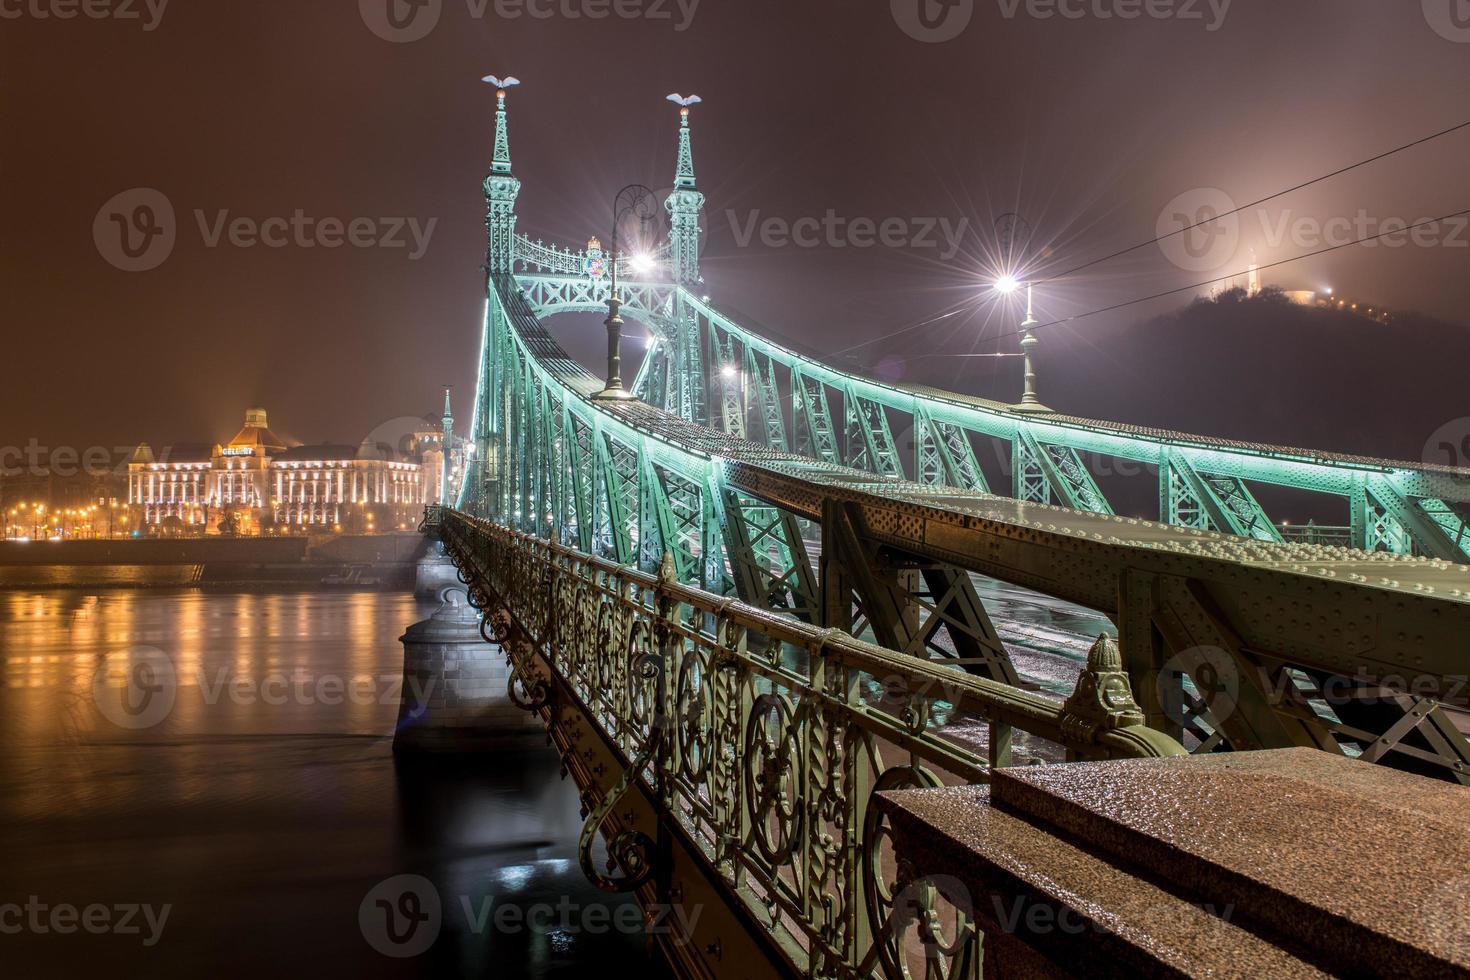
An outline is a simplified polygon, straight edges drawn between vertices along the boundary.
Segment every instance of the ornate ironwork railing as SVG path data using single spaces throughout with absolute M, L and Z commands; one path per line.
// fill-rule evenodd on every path
M 1072 698 L 1062 703 L 678 584 L 670 559 L 657 577 L 456 512 L 434 510 L 425 523 L 437 530 L 486 618 L 507 617 L 629 766 L 629 780 L 640 779 L 723 883 L 732 902 L 743 903 L 766 928 L 796 974 L 815 976 L 970 976 L 978 963 L 973 927 L 962 909 L 944 908 L 935 888 L 910 880 L 893 858 L 888 829 L 871 805 L 875 792 L 989 781 L 990 770 L 1019 756 L 1039 760 L 1183 755 L 1178 743 L 1142 725 L 1115 647 L 1100 638 Z M 648 841 L 624 836 L 608 844 L 629 877 L 616 881 L 593 874 L 602 887 L 632 887 L 646 878 Z M 515 668 L 522 688 L 544 704 L 548 687 L 525 657 Z M 626 779 L 591 814 L 586 840 L 628 785 Z
M 1319 525 L 1308 521 L 1308 524 L 1294 525 L 1284 524 L 1278 526 L 1278 531 L 1286 542 L 1342 547 L 1352 547 L 1353 531 L 1352 526 L 1341 526 Z
M 525 269 L 543 273 L 583 276 L 588 275 L 588 249 L 575 250 L 532 240 L 527 235 L 517 234 L 515 238 L 514 261 Z M 617 261 L 619 280 L 629 281 L 640 273 L 631 256 L 620 256 Z M 594 278 L 603 278 L 610 269 L 611 256 L 599 253 L 605 265 Z M 655 250 L 651 257 L 655 260 L 666 259 L 668 250 L 667 245 Z

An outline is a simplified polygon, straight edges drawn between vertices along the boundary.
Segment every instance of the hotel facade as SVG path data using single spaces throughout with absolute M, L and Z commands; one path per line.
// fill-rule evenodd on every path
M 426 504 L 438 502 L 443 492 L 444 442 L 453 446 L 452 419 L 447 413 L 440 427 L 425 419 L 415 430 L 401 432 L 396 446 L 369 438 L 356 447 L 332 445 L 290 445 L 270 429 L 265 409 L 249 409 L 242 429 L 227 442 L 208 448 L 174 447 L 156 454 L 146 442 L 136 448 L 128 466 L 128 503 L 140 513 L 146 534 L 297 534 L 311 532 L 374 533 L 416 528 Z

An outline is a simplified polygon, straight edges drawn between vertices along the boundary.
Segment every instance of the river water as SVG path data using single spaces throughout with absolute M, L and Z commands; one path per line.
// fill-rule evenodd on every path
M 404 594 L 375 593 L 220 592 L 190 589 L 0 591 L 0 977 L 216 977 L 253 976 L 372 977 L 489 976 L 506 977 L 665 976 L 630 901 L 593 890 L 577 865 L 578 799 L 551 749 L 500 753 L 456 764 L 395 759 L 390 749 L 403 661 L 398 635 L 430 610 Z M 114 682 L 139 663 L 170 665 L 178 686 L 170 703 L 151 702 L 139 713 L 119 712 Z M 412 907 L 378 899 L 405 894 L 399 875 L 411 875 Z M 413 928 L 413 943 L 384 942 L 385 929 L 401 940 Z

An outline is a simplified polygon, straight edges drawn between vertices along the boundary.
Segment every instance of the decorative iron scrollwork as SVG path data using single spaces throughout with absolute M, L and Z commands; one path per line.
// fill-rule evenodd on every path
M 679 736 L 679 767 L 684 776 L 695 783 L 701 782 L 708 772 L 711 760 L 711 723 L 710 685 L 707 679 L 703 657 L 696 651 L 685 656 L 680 667 L 676 693 L 676 720 Z
M 551 690 L 547 679 L 539 674 L 532 664 L 531 649 L 527 643 L 511 642 L 506 645 L 511 665 L 511 671 L 507 686 L 507 697 L 518 707 L 528 712 L 538 712 L 551 702 Z
M 511 634 L 512 626 L 509 614 L 504 610 L 500 610 L 494 613 L 487 613 L 482 616 L 481 623 L 479 628 L 482 638 L 485 642 L 504 647 L 507 643 Z
M 624 875 L 614 878 L 596 869 L 592 856 L 592 845 L 601 826 L 633 784 L 650 764 L 660 757 L 667 726 L 657 717 L 642 748 L 612 790 L 591 813 L 582 831 L 579 843 L 579 862 L 583 871 L 594 885 L 605 892 L 623 893 L 633 891 L 646 882 L 653 873 L 654 841 L 637 829 L 625 829 L 617 833 L 608 841 L 608 871 L 621 869 Z M 664 676 L 664 660 L 657 652 L 641 656 L 635 667 L 636 673 L 651 681 L 661 690 Z
M 748 719 L 744 746 L 745 788 L 754 840 L 762 856 L 773 865 L 782 865 L 790 859 L 801 835 L 803 820 L 799 796 L 802 769 L 798 736 L 790 703 L 784 696 L 763 693 L 755 701 Z
M 885 976 L 893 980 L 911 980 L 909 938 L 916 938 L 923 952 L 926 978 L 955 978 L 967 975 L 975 934 L 972 911 L 961 903 L 953 905 L 952 922 L 948 931 L 940 909 L 940 892 L 931 880 L 918 878 L 909 862 L 899 859 L 891 847 L 892 833 L 886 818 L 871 805 L 877 793 L 904 789 L 937 788 L 942 784 L 932 772 L 920 766 L 899 766 L 885 771 L 874 784 L 868 801 L 862 851 L 862 873 L 865 896 L 874 942 Z

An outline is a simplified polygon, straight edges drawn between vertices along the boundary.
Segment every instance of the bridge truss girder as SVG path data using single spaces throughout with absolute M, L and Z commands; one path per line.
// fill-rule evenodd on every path
M 1352 753 L 1365 760 L 1470 785 L 1470 743 L 1454 724 L 1438 697 L 1422 696 L 1385 685 L 1381 678 L 1351 677 L 1252 649 L 1236 634 L 1202 582 L 1185 578 L 1128 572 L 1120 583 L 1118 626 L 1124 660 L 1148 726 L 1179 739 L 1190 736 L 1197 754 L 1240 748 L 1264 749 L 1303 746 L 1340 754 Z M 1437 696 L 1460 696 L 1462 692 L 1437 691 Z
M 1160 520 L 1216 530 L 1261 541 L 1280 541 L 1281 533 L 1247 484 L 1287 487 L 1345 501 L 1358 511 L 1364 486 L 1385 483 L 1399 501 L 1378 499 L 1378 508 L 1393 518 L 1376 534 L 1371 519 L 1355 524 L 1354 548 L 1424 555 L 1470 564 L 1470 472 L 1222 440 L 1058 415 L 1019 413 L 1006 404 L 922 388 L 906 388 L 831 368 L 746 329 L 702 297 L 686 297 L 707 330 L 725 337 L 751 357 L 761 358 L 772 385 L 790 386 L 789 448 L 815 459 L 845 463 L 881 476 L 895 476 L 894 455 L 886 451 L 885 430 L 902 431 L 906 421 L 915 435 L 914 459 L 898 459 L 898 474 L 926 485 L 984 489 L 984 473 L 968 460 L 976 441 L 996 441 L 997 458 L 1008 455 L 1013 497 L 1107 514 L 1114 510 L 1088 469 L 1090 459 L 1158 468 Z M 837 444 L 832 407 L 839 398 L 843 406 L 844 447 Z M 752 430 L 752 435 L 774 449 L 784 447 Z M 938 448 L 942 445 L 957 457 L 949 465 Z
M 1353 547 L 1470 563 L 1470 477 L 1459 471 L 1200 438 L 1060 416 L 1020 415 L 1002 404 L 940 392 L 904 389 L 826 367 L 747 330 L 684 287 L 669 282 L 630 282 L 622 287 L 626 316 L 647 324 L 655 339 L 633 388 L 645 400 L 693 422 L 706 418 L 706 391 L 714 392 L 723 431 L 746 434 L 776 450 L 791 448 L 815 459 L 845 463 L 885 477 L 909 477 L 927 485 L 988 489 L 974 452 L 975 441 L 998 440 L 1009 456 L 1014 497 L 1110 514 L 1112 506 L 1088 471 L 1088 459 L 1112 459 L 1157 467 L 1161 520 L 1270 542 L 1282 535 L 1247 483 L 1291 487 L 1345 500 L 1352 515 Z M 577 256 L 523 242 L 516 279 L 538 317 L 563 312 L 597 312 L 605 308 L 606 283 L 571 271 Z M 892 430 L 907 420 L 914 434 L 914 459 L 904 460 L 893 448 Z M 481 453 L 464 497 L 471 501 L 499 461 Z M 711 365 L 744 364 L 737 409 L 734 385 L 724 384 Z M 475 410 L 476 432 L 495 431 L 498 407 L 487 402 Z M 503 379 L 491 363 L 482 370 L 481 389 L 492 392 Z M 844 429 L 840 445 L 832 406 L 841 400 Z M 792 393 L 784 405 L 779 393 L 785 387 Z
M 821 622 L 821 600 L 817 582 L 797 518 L 786 511 L 726 488 L 722 494 L 729 562 L 737 594 L 741 600 L 758 607 L 788 612 L 800 620 L 815 625 Z
M 1164 455 L 1159 478 L 1161 520 L 1168 524 L 1212 530 L 1258 540 L 1281 542 L 1282 537 L 1245 483 L 1237 477 L 1221 477 L 1199 472 L 1184 458 L 1173 451 Z
M 988 648 L 983 609 L 968 594 L 968 576 L 944 569 L 970 569 L 1111 612 L 1114 595 L 1075 587 L 1089 576 L 1081 567 L 1057 578 L 1056 569 L 1074 569 L 1073 539 L 1057 527 L 1112 510 L 1087 470 L 1086 456 L 1118 447 L 1064 436 L 1073 423 L 1035 417 L 1007 421 L 1008 431 L 983 413 L 969 417 L 910 393 L 887 398 L 873 381 L 838 374 L 804 360 L 780 379 L 783 361 L 762 341 L 728 326 L 687 296 L 705 331 L 715 330 L 717 358 L 744 361 L 759 411 L 740 412 L 748 435 L 795 433 L 795 444 L 830 462 L 825 468 L 633 404 L 610 409 L 587 400 L 601 386 L 568 358 L 539 322 L 532 301 L 510 275 L 492 279 L 482 377 L 494 386 L 476 399 L 488 407 L 497 427 L 483 436 L 485 512 L 527 533 L 559 538 L 580 548 L 652 572 L 666 552 L 681 579 L 818 622 L 831 613 L 801 541 L 804 521 L 821 522 L 822 502 L 800 475 L 803 465 L 817 467 L 827 500 L 905 496 L 892 514 L 866 510 L 852 524 L 861 529 L 861 560 L 871 581 L 855 605 L 871 626 L 875 609 L 887 640 L 899 648 L 934 652 L 930 640 L 960 622 L 960 641 L 950 643 L 965 659 L 1003 677 L 1003 648 Z M 1265 664 L 1284 665 L 1249 689 L 1228 719 L 1213 711 L 1207 698 L 1190 720 L 1215 747 L 1340 743 L 1367 729 L 1382 712 L 1347 709 L 1347 715 L 1323 719 L 1301 671 L 1321 670 L 1331 654 L 1292 656 L 1291 647 L 1281 648 L 1274 638 L 1238 629 L 1257 615 L 1240 603 L 1224 603 L 1217 621 L 1242 636 L 1230 643 L 1230 632 L 1197 627 L 1170 630 L 1170 621 L 1149 609 L 1148 627 L 1165 657 L 1153 667 L 1189 650 L 1178 645 L 1200 635 L 1231 654 L 1243 677 Z M 953 488 L 967 507 L 992 507 L 974 493 L 983 482 L 974 442 L 1009 435 L 1014 456 L 1037 477 L 1021 498 L 1067 501 L 1073 509 L 1048 514 L 1028 509 L 1008 519 L 1052 521 L 1042 533 L 1059 535 L 1047 564 L 995 562 L 1001 538 L 957 552 L 943 544 L 959 530 L 942 508 L 929 519 L 914 494 L 921 488 L 941 499 Z M 1392 520 L 1422 536 L 1439 532 L 1452 545 L 1458 501 L 1435 476 L 1395 473 L 1386 484 L 1351 472 L 1322 492 L 1361 492 L 1385 517 L 1385 548 L 1394 545 Z M 1177 451 L 1160 468 L 1178 480 L 1183 468 L 1214 520 L 1249 527 L 1245 483 L 1262 475 L 1222 449 Z M 1410 703 L 1398 717 L 1423 717 L 1401 744 L 1428 752 L 1442 771 L 1459 755 L 1453 733 L 1446 734 L 1442 713 Z M 598 308 L 595 284 L 532 283 L 547 312 Z M 652 288 L 636 292 L 645 317 L 661 345 L 674 332 L 668 316 L 673 293 Z M 907 409 L 916 420 L 913 460 L 893 454 L 889 416 Z M 1371 676 L 1408 661 L 1403 651 L 1384 652 Z M 833 426 L 833 399 L 842 399 L 845 451 Z M 902 483 L 906 472 L 883 460 L 927 474 L 921 485 Z M 855 468 L 838 468 L 843 457 L 869 466 L 869 484 Z M 789 429 L 778 392 L 790 380 Z M 1123 525 L 1102 524 L 1101 532 L 1128 536 Z M 964 641 L 979 644 L 982 655 L 957 650 Z M 1436 518 L 1421 501 L 1432 499 L 1443 508 Z M 1442 738 L 1449 757 L 1424 744 Z M 1447 675 L 1443 665 L 1422 668 L 1436 678 Z M 1262 549 L 1295 547 L 1260 539 Z M 1201 587 L 1218 601 L 1218 582 Z M 1388 756 L 1395 764 L 1413 753 L 1402 751 Z M 1134 681 L 1145 700 L 1149 685 Z
M 876 644 L 922 660 L 941 662 L 1016 688 L 1022 682 L 966 571 L 946 563 L 933 561 L 865 541 L 848 507 L 834 500 L 824 506 L 821 575 L 823 625 L 838 628 L 860 638 L 870 631 Z

